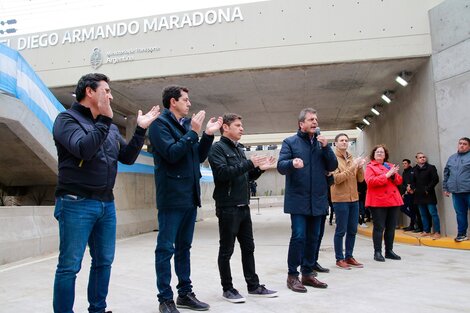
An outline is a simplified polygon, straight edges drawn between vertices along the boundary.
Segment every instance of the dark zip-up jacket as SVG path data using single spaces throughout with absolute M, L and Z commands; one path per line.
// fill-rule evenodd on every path
M 322 147 L 315 137 L 312 144 L 307 133 L 304 133 L 298 130 L 297 134 L 287 138 L 283 141 L 277 166 L 278 172 L 286 177 L 284 209 L 284 213 L 319 216 L 328 214 L 328 186 L 326 173 L 334 171 L 338 166 L 338 161 L 332 149 L 329 145 Z M 304 164 L 303 168 L 298 169 L 293 166 L 293 158 L 301 158 Z
M 250 196 L 249 189 L 249 181 L 259 178 L 263 171 L 258 168 L 255 168 L 251 160 L 247 160 L 241 144 L 236 144 L 227 137 L 222 136 L 220 140 L 212 146 L 208 158 L 213 174 L 215 186 L 213 197 L 216 202 L 216 207 L 229 207 L 243 205 L 248 205 Z
M 153 153 L 155 169 L 155 174 L 157 206 L 159 210 L 166 209 L 187 208 L 192 207 L 201 206 L 200 193 L 200 180 L 201 176 L 200 167 L 200 163 L 204 162 L 211 147 L 214 137 L 204 133 L 199 141 L 198 134 L 191 129 L 191 119 L 185 119 L 182 125 L 177 121 L 171 111 L 165 108 L 162 113 L 151 125 L 149 129 L 149 137 L 154 149 Z
M 439 181 L 439 177 L 435 166 L 428 163 L 426 163 L 421 167 L 417 164 L 413 169 L 412 189 L 414 189 L 414 203 L 418 205 L 423 204 L 437 204 L 437 199 L 435 191 L 435 188 Z
M 117 172 L 117 162 L 119 161 L 124 164 L 133 164 L 137 158 L 143 145 L 146 130 L 137 126 L 135 133 L 128 145 L 122 137 L 116 125 L 112 124 L 112 118 L 100 115 L 95 120 L 90 110 L 82 105 L 75 102 L 71 108 L 59 114 L 54 122 L 53 135 L 58 154 L 58 183 L 56 191 L 56 196 L 71 194 L 101 201 L 110 201 L 114 200 L 113 189 Z

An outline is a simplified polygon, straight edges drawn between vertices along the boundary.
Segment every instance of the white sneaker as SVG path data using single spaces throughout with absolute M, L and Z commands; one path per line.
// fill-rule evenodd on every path
M 368 225 L 365 223 L 361 224 L 360 223 L 359 227 L 364 228 L 368 228 Z

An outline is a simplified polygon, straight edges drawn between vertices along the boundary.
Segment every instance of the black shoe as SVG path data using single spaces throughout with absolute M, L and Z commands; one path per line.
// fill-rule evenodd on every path
M 385 253 L 385 258 L 396 260 L 401 260 L 401 257 L 394 253 L 393 250 L 387 250 Z
M 184 296 L 179 296 L 177 297 L 176 306 L 179 308 L 184 308 L 199 311 L 205 311 L 209 309 L 211 307 L 206 303 L 202 302 L 198 300 L 193 292 L 189 292 L 191 293 L 188 293 Z
M 385 258 L 383 256 L 381 252 L 375 252 L 374 255 L 374 260 L 380 262 L 385 262 Z
M 409 227 L 404 227 L 403 229 L 405 232 L 414 230 L 415 229 L 411 226 L 407 226 Z
M 316 262 L 313 268 L 314 271 L 322 273 L 329 273 L 330 271 L 329 269 L 325 268 L 324 268 L 317 262 Z
M 423 232 L 422 228 L 415 228 L 413 231 L 413 233 L 419 233 Z
M 162 313 L 179 313 L 179 311 L 177 309 L 173 300 L 168 300 L 159 304 L 159 312 Z

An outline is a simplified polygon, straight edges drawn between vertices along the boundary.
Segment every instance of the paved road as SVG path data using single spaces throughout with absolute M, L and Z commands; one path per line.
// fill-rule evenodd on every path
M 217 218 L 210 218 L 197 223 L 192 252 L 192 278 L 197 296 L 211 305 L 211 312 L 257 312 L 262 313 L 307 312 L 311 313 L 332 312 L 364 313 L 373 312 L 403 312 L 422 313 L 470 312 L 470 252 L 466 251 L 397 244 L 394 250 L 403 257 L 402 261 L 388 260 L 384 263 L 375 262 L 372 257 L 373 252 L 371 239 L 358 235 L 354 257 L 365 264 L 365 268 L 347 271 L 334 268 L 333 236 L 334 226 L 326 225 L 326 232 L 320 255 L 320 264 L 331 269 L 329 274 L 320 274 L 319 279 L 328 283 L 329 287 L 325 290 L 310 288 L 306 294 L 293 293 L 285 287 L 286 275 L 286 259 L 290 230 L 290 219 L 279 207 L 262 209 L 259 216 L 254 209 L 252 215 L 255 234 L 257 270 L 261 280 L 268 287 L 279 291 L 279 298 L 265 299 L 247 297 L 247 302 L 243 304 L 232 304 L 222 299 L 217 267 L 218 235 Z M 113 267 L 108 306 L 115 313 L 154 313 L 159 311 L 156 296 L 154 265 L 154 253 L 156 233 L 149 233 L 118 241 L 115 261 Z M 0 267 L 0 313 L 27 312 L 52 312 L 52 287 L 57 255 L 42 257 Z M 75 312 L 87 312 L 86 285 L 90 261 L 88 255 L 84 260 L 82 270 L 77 279 Z M 242 273 L 238 246 L 231 262 L 235 286 L 241 293 L 246 295 L 246 289 Z

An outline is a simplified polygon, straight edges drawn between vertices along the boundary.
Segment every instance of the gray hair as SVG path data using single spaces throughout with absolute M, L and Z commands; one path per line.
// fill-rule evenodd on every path
M 298 122 L 304 122 L 306 117 L 307 113 L 316 114 L 317 114 L 317 111 L 315 109 L 311 108 L 304 108 L 300 113 L 298 118 Z

